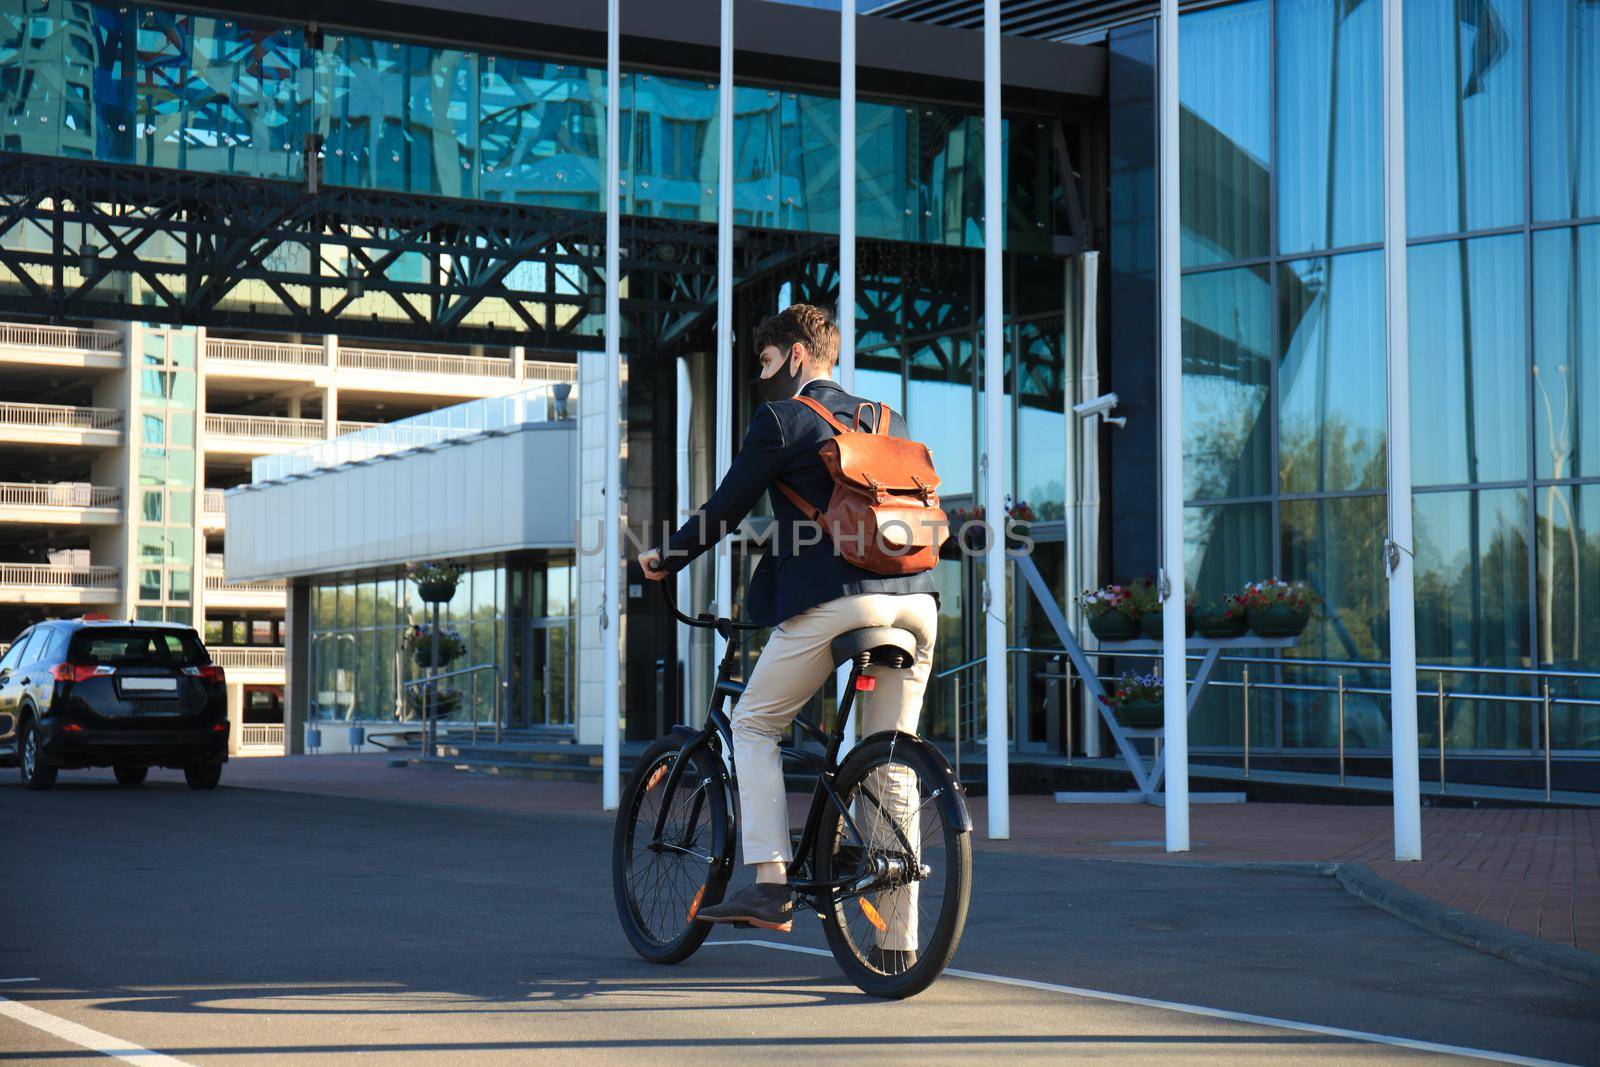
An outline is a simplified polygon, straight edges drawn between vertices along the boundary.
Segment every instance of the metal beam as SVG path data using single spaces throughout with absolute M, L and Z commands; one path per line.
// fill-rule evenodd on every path
M 620 796 L 620 631 L 622 594 L 620 508 L 621 420 L 620 341 L 620 210 L 619 199 L 620 69 L 618 0 L 608 0 L 607 35 L 606 151 L 604 180 L 605 198 L 605 321 L 604 325 L 605 395 L 601 408 L 605 422 L 605 502 L 602 582 L 603 672 L 602 809 L 616 810 Z

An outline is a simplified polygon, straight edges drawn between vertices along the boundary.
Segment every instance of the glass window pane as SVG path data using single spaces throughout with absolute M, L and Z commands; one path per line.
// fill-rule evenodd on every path
M 1266 0 L 1248 1 L 1184 15 L 1180 21 L 1181 179 L 1182 260 L 1185 266 L 1261 257 L 1268 252 L 1269 171 L 1271 150 L 1270 9 Z
M 1041 520 L 1061 519 L 1065 512 L 1065 380 L 1064 353 L 1065 341 L 1063 320 L 1056 318 L 1022 323 L 1017 327 L 1015 344 L 1019 355 L 1016 428 L 1016 500 L 1029 504 Z
M 1534 317 L 1535 461 L 1539 478 L 1593 477 L 1600 474 L 1600 225 L 1543 231 L 1534 234 Z
M 1534 218 L 1540 220 L 1600 216 L 1600 123 L 1600 6 L 1590 0 L 1544 0 L 1531 6 L 1531 92 Z
M 141 514 L 144 522 L 160 524 L 163 520 L 163 492 L 158 489 L 147 489 L 141 491 Z
M 181 569 L 168 572 L 168 598 L 173 601 L 187 602 L 191 599 L 192 581 L 192 571 L 188 569 Z
M 1524 219 L 1523 0 L 1408 0 L 1405 9 L 1405 81 L 1408 232 L 1413 236 L 1437 235 L 1519 223 Z
M 1528 476 L 1527 450 L 1525 296 L 1522 236 L 1509 235 L 1464 242 L 1448 242 L 1412 248 L 1409 253 L 1409 280 L 1413 477 L 1418 486 L 1524 479 Z
M 162 595 L 161 584 L 161 576 L 162 572 L 158 569 L 141 569 L 138 596 L 140 600 L 160 601 Z
M 1189 590 L 1199 608 L 1204 608 L 1221 595 L 1237 593 L 1247 582 L 1271 576 L 1273 555 L 1270 507 L 1269 503 L 1185 508 L 1185 572 Z M 1242 738 L 1240 708 L 1236 691 L 1212 685 L 1201 697 L 1191 717 L 1191 739 L 1195 745 L 1238 745 Z M 1271 701 L 1253 702 L 1253 739 L 1266 724 L 1260 713 L 1273 714 Z M 1225 667 L 1218 673 L 1218 680 L 1238 681 Z
M 1593 670 L 1600 647 L 1600 485 L 1541 488 L 1537 500 L 1538 599 L 1535 607 L 1539 639 L 1539 662 L 1562 669 Z M 1551 738 L 1554 749 L 1600 749 L 1600 708 L 1561 704 L 1563 695 L 1600 700 L 1600 686 L 1591 681 L 1552 679 Z
M 1280 0 L 1278 11 L 1278 235 L 1280 251 L 1291 252 L 1347 246 L 1380 240 L 1382 223 L 1381 1 L 1369 0 L 1353 4 L 1326 0 Z
M 1417 651 L 1421 662 L 1511 666 L 1524 665 L 1528 657 L 1528 597 L 1527 494 L 1521 490 L 1502 489 L 1472 492 L 1420 493 L 1415 496 Z
M 1266 267 L 1191 274 L 1183 278 L 1183 403 L 1185 500 L 1210 499 L 1263 495 L 1271 489 L 1271 427 L 1267 403 L 1271 371 L 1271 288 Z
M 1284 264 L 1279 270 L 1280 342 L 1283 347 L 1280 359 L 1279 485 L 1283 492 L 1297 493 L 1378 488 L 1386 484 L 1386 408 L 1383 259 L 1380 251 Z
M 941 496 L 955 496 L 973 493 L 974 477 L 973 346 L 969 336 L 939 338 L 934 342 L 918 345 L 911 359 L 910 378 L 907 384 L 907 422 L 917 427 L 917 435 L 933 452 L 936 466 L 942 480 Z

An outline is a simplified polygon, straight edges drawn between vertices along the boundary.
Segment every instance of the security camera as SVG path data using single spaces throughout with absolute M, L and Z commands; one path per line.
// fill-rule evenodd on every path
M 1108 414 L 1118 406 L 1119 398 L 1115 392 L 1100 395 L 1094 399 L 1075 404 L 1073 408 L 1074 413 L 1080 417 L 1099 416 L 1102 422 L 1121 428 L 1125 426 L 1126 417 L 1113 417 Z

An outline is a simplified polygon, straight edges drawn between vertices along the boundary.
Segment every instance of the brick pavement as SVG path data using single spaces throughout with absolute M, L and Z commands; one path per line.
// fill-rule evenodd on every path
M 1011 840 L 997 843 L 983 837 L 987 809 L 983 798 L 972 799 L 978 847 L 1059 856 L 1163 862 L 1364 862 L 1380 876 L 1450 906 L 1560 944 L 1600 953 L 1600 811 L 1563 809 L 1424 809 L 1422 862 L 1398 863 L 1393 860 L 1392 817 L 1388 807 L 1278 804 L 1198 805 L 1191 810 L 1191 852 L 1174 856 L 1163 851 L 1164 810 L 1144 805 L 1058 805 L 1048 796 L 1013 797 Z M 477 808 L 520 814 L 557 814 L 603 818 L 597 784 L 536 781 L 390 765 L 388 757 L 358 755 L 235 760 L 223 772 L 226 785 Z M 63 780 L 110 779 L 110 772 L 67 772 Z M 157 770 L 151 779 L 182 781 L 177 772 Z M 806 798 L 795 795 L 792 806 L 802 812 Z

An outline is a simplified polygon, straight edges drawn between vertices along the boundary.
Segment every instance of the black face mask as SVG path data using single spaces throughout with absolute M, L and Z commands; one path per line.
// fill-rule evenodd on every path
M 791 398 L 799 392 L 801 381 L 800 373 L 791 371 L 792 358 L 787 358 L 772 376 L 764 378 L 758 377 L 753 384 L 764 402 L 772 403 Z

